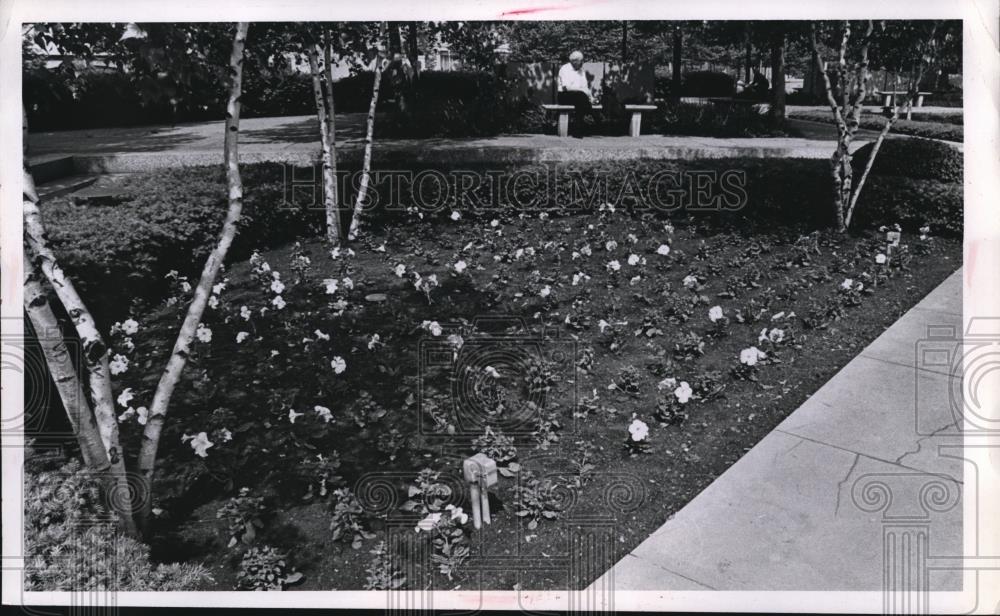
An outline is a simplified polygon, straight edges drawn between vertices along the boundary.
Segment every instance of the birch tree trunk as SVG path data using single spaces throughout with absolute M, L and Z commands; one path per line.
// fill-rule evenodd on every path
M 43 354 L 54 384 L 80 447 L 83 460 L 87 468 L 97 473 L 109 473 L 110 462 L 99 433 L 98 427 L 87 400 L 86 392 L 72 361 L 60 326 L 36 272 L 30 272 L 25 276 L 24 291 L 24 308 Z
M 340 223 L 337 204 L 337 189 L 334 171 L 334 155 L 331 149 L 330 137 L 332 132 L 329 125 L 331 119 L 328 115 L 327 105 L 323 90 L 321 68 L 319 64 L 319 50 L 318 45 L 313 45 L 308 55 L 318 120 L 321 144 L 321 158 L 323 185 L 324 207 L 326 216 L 327 238 L 332 247 L 338 246 L 340 242 Z
M 334 82 L 334 72 L 332 58 L 333 43 L 328 30 L 324 39 L 324 65 L 326 86 L 325 95 L 328 135 L 327 139 L 330 151 L 330 175 L 333 188 L 332 195 L 332 217 L 328 214 L 332 219 L 337 243 L 339 245 L 341 234 L 341 221 L 339 207 L 339 182 L 337 174 L 337 152 L 335 106 L 333 86 Z
M 158 445 L 172 394 L 179 380 L 189 355 L 189 348 L 207 303 L 218 273 L 236 233 L 243 206 L 243 188 L 239 172 L 238 139 L 244 50 L 248 28 L 248 22 L 237 23 L 230 61 L 231 83 L 226 115 L 224 153 L 228 190 L 228 211 L 216 246 L 208 257 L 171 354 L 155 392 L 144 431 L 138 461 L 138 468 L 146 488 L 151 489 L 155 467 Z M 140 525 L 147 529 L 153 500 L 147 495 L 141 500 Z
M 376 55 L 373 91 L 368 114 L 362 174 L 359 190 L 356 198 L 351 221 L 347 237 L 348 241 L 354 241 L 357 237 L 360 230 L 361 216 L 369 184 L 374 122 L 382 73 L 381 59 Z M 379 40 L 384 39 L 385 23 L 381 22 L 379 32 Z
M 118 514 L 122 532 L 132 536 L 138 535 L 133 516 L 134 492 L 143 490 L 129 482 L 124 463 L 124 452 L 120 444 L 108 363 L 108 348 L 98 330 L 92 316 L 70 280 L 62 270 L 49 244 L 39 206 L 39 200 L 27 159 L 27 114 L 23 109 L 23 214 L 25 255 L 30 262 L 24 266 L 33 271 L 41 271 L 70 317 L 81 343 L 84 367 L 87 377 L 93 416 L 104 453 L 109 463 L 108 472 L 101 476 L 107 488 L 104 495 L 112 509 Z M 26 301 L 37 302 L 38 294 L 30 287 L 25 289 Z M 53 376 L 64 369 L 57 365 Z M 46 317 L 40 312 L 34 312 L 35 316 Z
M 838 84 L 841 90 L 843 109 L 837 100 L 827 70 L 827 64 L 823 59 L 819 48 L 815 23 L 811 24 L 810 39 L 818 70 L 822 77 L 826 96 L 838 129 L 837 145 L 830 161 L 830 169 L 834 187 L 834 214 L 838 231 L 842 232 L 846 231 L 845 212 L 851 191 L 852 168 L 850 162 L 849 148 L 853 135 L 848 126 L 846 118 L 847 109 L 846 54 L 848 42 L 850 38 L 850 24 L 845 20 L 839 53 L 838 64 L 840 68 Z
M 845 217 L 845 224 L 849 226 L 862 189 L 874 163 L 876 157 L 886 137 L 899 117 L 901 105 L 894 104 L 892 114 L 887 120 L 874 144 L 861 176 L 850 199 Z M 919 84 L 933 57 L 934 41 L 938 24 L 935 22 L 932 28 L 921 57 L 921 62 L 916 75 L 915 85 L 908 90 L 903 105 L 909 110 L 915 91 L 919 91 Z M 867 51 L 864 56 L 867 60 Z

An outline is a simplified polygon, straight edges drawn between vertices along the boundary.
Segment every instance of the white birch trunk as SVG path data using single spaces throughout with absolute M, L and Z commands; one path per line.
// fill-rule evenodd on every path
M 101 477 L 106 486 L 105 497 L 119 517 L 122 531 L 131 536 L 138 535 L 132 512 L 134 486 L 129 483 L 124 462 L 124 451 L 120 444 L 108 365 L 108 348 L 98 330 L 91 314 L 77 292 L 71 280 L 65 275 L 48 243 L 48 238 L 42 219 L 37 192 L 27 163 L 27 114 L 23 111 L 23 216 L 25 257 L 30 261 L 25 267 L 41 271 L 72 320 L 81 344 L 93 415 L 101 443 L 110 465 L 109 472 Z M 31 291 L 30 287 L 24 292 L 28 297 Z
M 314 44 L 308 55 L 318 120 L 321 144 L 321 159 L 323 186 L 324 206 L 326 217 L 327 239 L 333 247 L 338 246 L 340 242 L 340 223 L 337 200 L 337 189 L 334 171 L 334 155 L 331 149 L 330 137 L 331 131 L 329 126 L 330 120 L 327 108 L 326 99 L 323 92 L 321 67 L 319 65 L 319 48 Z
M 374 79 L 373 92 L 368 113 L 364 155 L 360 187 L 356 198 L 348 234 L 347 241 L 354 241 L 357 237 L 360 230 L 361 217 L 364 201 L 366 197 L 370 180 L 371 153 L 372 149 L 374 121 L 379 92 L 382 70 L 381 58 L 376 57 L 376 62 Z M 379 33 L 379 40 L 384 39 L 385 23 L 381 22 Z
M 155 392 L 144 431 L 138 462 L 138 469 L 147 488 L 151 487 L 155 468 L 158 445 L 172 394 L 180 378 L 189 354 L 189 349 L 209 298 L 218 273 L 236 233 L 243 206 L 243 188 L 239 172 L 238 147 L 238 136 L 244 48 L 249 24 L 241 21 L 237 26 L 230 61 L 231 85 L 225 125 L 225 156 L 229 205 L 218 243 L 206 261 L 198 284 L 168 361 Z M 147 496 L 142 502 L 140 522 L 147 526 L 153 500 Z

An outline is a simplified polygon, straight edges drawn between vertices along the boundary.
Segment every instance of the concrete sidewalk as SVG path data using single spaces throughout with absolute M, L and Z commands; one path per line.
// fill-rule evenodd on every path
M 952 396 L 961 392 L 961 377 L 920 365 L 920 341 L 928 337 L 928 327 L 952 327 L 959 336 L 962 330 L 962 277 L 959 269 L 866 348 L 756 446 L 646 540 L 590 586 L 590 591 L 607 593 L 613 590 L 717 590 L 882 591 L 884 567 L 911 557 L 901 551 L 923 540 L 926 557 L 962 555 L 962 461 L 941 455 L 939 446 L 962 444 L 952 411 Z M 960 571 L 929 570 L 930 590 L 961 590 Z M 907 544 L 906 532 L 915 543 Z
M 566 139 L 551 135 L 506 135 L 489 138 L 407 140 L 378 138 L 378 118 L 373 159 L 376 164 L 392 163 L 487 164 L 646 159 L 661 160 L 744 157 L 761 158 L 829 158 L 835 146 L 836 128 L 817 125 L 801 138 L 722 138 L 650 135 L 633 138 L 625 136 L 599 136 Z M 171 167 L 222 164 L 223 121 L 157 126 L 31 133 L 29 137 L 29 154 L 32 161 L 45 157 L 72 156 L 75 174 L 136 172 Z M 317 120 L 313 115 L 292 117 L 243 119 L 240 125 L 240 159 L 246 163 L 269 161 L 312 165 L 319 153 Z M 360 161 L 363 151 L 364 114 L 337 116 L 338 159 L 342 164 Z M 862 132 L 852 148 L 861 147 L 869 135 Z

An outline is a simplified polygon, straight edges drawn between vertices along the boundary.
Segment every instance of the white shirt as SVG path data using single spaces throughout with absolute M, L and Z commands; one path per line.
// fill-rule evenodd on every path
M 560 69 L 558 73 L 558 91 L 582 91 L 590 95 L 589 85 L 587 79 L 583 66 L 578 70 L 574 69 L 571 63 L 566 63 Z

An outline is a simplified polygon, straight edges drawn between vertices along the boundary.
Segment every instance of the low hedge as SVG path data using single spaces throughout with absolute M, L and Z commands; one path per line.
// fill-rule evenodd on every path
M 512 216 L 521 207 L 558 214 L 592 213 L 606 200 L 626 209 L 638 210 L 638 203 L 651 206 L 636 212 L 676 218 L 696 217 L 705 224 L 745 227 L 778 225 L 809 229 L 830 225 L 832 208 L 828 161 L 799 159 L 722 159 L 694 161 L 610 161 L 463 170 L 464 176 L 441 169 L 448 186 L 448 197 L 437 199 L 435 182 L 424 185 L 424 203 L 436 205 L 424 209 L 425 220 L 446 216 L 456 208 L 470 216 Z M 133 301 L 154 302 L 163 297 L 168 285 L 163 276 L 172 269 L 195 278 L 216 241 L 226 209 L 224 175 L 220 168 L 204 167 L 137 175 L 123 187 L 134 194 L 131 200 L 115 206 L 77 206 L 65 198 L 45 204 L 44 211 L 52 243 L 67 272 L 75 279 L 101 323 L 124 317 Z M 245 205 L 239 233 L 229 255 L 230 262 L 245 259 L 255 249 L 266 249 L 323 232 L 323 209 L 303 209 L 307 203 L 286 203 L 284 168 L 277 164 L 244 165 Z M 859 209 L 861 226 L 902 222 L 915 229 L 926 222 L 938 220 L 947 232 L 961 233 L 961 184 L 946 188 L 894 181 L 879 168 L 866 185 Z M 694 192 L 692 176 L 702 174 L 716 188 L 725 173 L 739 172 L 742 195 L 712 210 L 687 206 L 673 209 L 663 206 L 663 196 L 678 186 L 688 200 Z M 391 198 L 405 207 L 415 202 L 408 182 L 389 176 L 374 179 L 370 189 L 383 205 Z M 401 209 L 381 206 L 366 213 L 366 225 L 378 227 L 413 223 Z M 509 183 L 504 191 L 492 192 L 490 177 L 514 178 L 514 173 L 534 170 L 536 178 L 559 177 L 563 184 Z M 469 187 L 469 172 L 478 174 L 482 182 L 459 201 L 458 181 Z M 649 189 L 657 176 L 668 182 L 659 184 L 660 200 L 653 199 Z M 573 194 L 567 187 L 566 178 L 573 178 L 579 189 Z M 587 193 L 602 181 L 604 193 Z M 415 175 L 429 169 L 415 168 L 408 170 Z M 482 203 L 493 206 L 476 214 Z
M 964 140 L 964 126 L 948 122 L 936 122 L 923 120 L 919 121 L 900 119 L 894 123 L 891 133 L 901 134 L 932 139 L 960 142 Z M 836 123 L 830 111 L 794 111 L 789 114 L 791 118 L 832 124 Z M 869 130 L 880 130 L 884 127 L 886 120 L 885 116 L 866 114 L 861 116 L 860 127 Z
M 777 121 L 767 114 L 749 113 L 742 109 L 728 108 L 712 105 L 678 102 L 666 102 L 653 111 L 646 114 L 648 118 L 645 122 L 644 132 L 655 134 L 718 137 L 768 137 L 785 136 L 790 133 L 784 122 Z
M 855 220 L 851 226 L 874 227 L 896 221 L 906 230 L 912 232 L 925 225 L 929 225 L 933 234 L 940 235 L 961 236 L 963 229 L 963 185 L 958 183 L 894 176 L 871 175 L 867 181 L 857 202 Z
M 895 176 L 943 182 L 961 183 L 963 178 L 964 160 L 962 152 L 948 144 L 928 139 L 888 138 L 881 145 L 871 172 L 874 175 Z M 861 173 L 875 144 L 869 143 L 857 150 L 853 155 L 854 173 Z
M 138 174 L 124 181 L 120 189 L 129 195 L 127 202 L 113 206 L 76 206 L 70 196 L 44 203 L 43 212 L 52 244 L 64 268 L 77 283 L 93 313 L 115 319 L 126 313 L 134 299 L 142 301 L 162 296 L 167 284 L 164 276 L 173 268 L 185 275 L 196 276 L 215 244 L 227 207 L 224 170 L 220 167 L 201 167 L 159 171 L 154 175 Z M 304 217 L 300 211 L 281 207 L 285 199 L 283 169 L 280 165 L 259 164 L 242 166 L 243 180 L 246 187 L 243 214 L 230 255 L 234 259 L 245 259 L 254 249 L 277 246 L 298 237 L 317 233 L 322 223 L 320 211 Z

